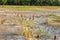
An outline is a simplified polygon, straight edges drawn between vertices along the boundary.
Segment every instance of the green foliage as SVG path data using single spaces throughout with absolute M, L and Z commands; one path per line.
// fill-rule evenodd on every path
M 42 30 L 38 30 L 36 33 L 39 35 L 41 35 L 43 31 Z
M 7 5 L 13 5 L 14 4 L 14 0 L 7 0 Z
M 2 0 L 0 0 L 0 5 L 2 5 Z
M 4 6 L 7 2 L 7 0 L 4 0 L 2 1 L 3 3 Z
M 29 7 L 29 5 L 42 6 L 60 6 L 60 0 L 0 0 L 0 5 L 7 5 L 5 4 L 12 5 L 28 5 Z

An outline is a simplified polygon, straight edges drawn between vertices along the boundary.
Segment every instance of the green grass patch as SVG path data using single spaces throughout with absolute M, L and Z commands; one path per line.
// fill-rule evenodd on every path
M 55 10 L 60 8 L 60 6 L 19 6 L 7 5 L 0 5 L 0 8 L 12 9 L 16 10 L 25 11 L 46 11 L 51 10 Z

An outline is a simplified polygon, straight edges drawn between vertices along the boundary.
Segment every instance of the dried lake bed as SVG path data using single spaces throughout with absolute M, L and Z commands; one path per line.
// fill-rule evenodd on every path
M 15 10 L 9 10 L 9 11 L 4 9 L 1 9 L 1 11 L 0 11 L 0 40 L 33 40 L 34 39 L 34 40 L 38 40 L 38 38 L 35 37 L 39 34 L 40 35 L 39 40 L 54 40 L 54 36 L 56 36 L 56 40 L 59 40 L 60 39 L 60 26 L 59 27 L 56 26 L 56 27 L 51 25 L 48 25 L 48 20 L 50 18 L 51 15 L 55 17 L 54 15 L 56 15 L 60 17 L 60 10 L 54 10 L 54 11 L 52 10 L 52 11 L 45 11 L 45 12 L 36 12 L 36 11 L 15 11 Z M 31 36 L 28 36 L 28 38 L 32 38 L 32 39 L 26 39 L 27 36 L 26 35 L 31 35 Z M 32 36 L 34 36 L 33 39 Z M 27 26 L 26 28 L 25 26 Z M 33 35 L 31 33 L 33 33 Z M 27 23 L 25 24 L 25 23 Z M 60 18 L 59 19 L 60 19 Z M 27 24 L 27 25 L 26 25 Z M 32 28 L 33 27 L 33 28 Z M 27 31 L 27 32 L 26 31 Z M 38 32 L 38 33 L 37 33 Z

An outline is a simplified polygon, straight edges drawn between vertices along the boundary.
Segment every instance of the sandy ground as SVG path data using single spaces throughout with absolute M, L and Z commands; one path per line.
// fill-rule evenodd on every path
M 44 14 L 45 13 L 45 14 L 48 14 L 48 13 L 60 13 L 60 9 L 45 8 L 45 7 L 44 8 L 41 8 L 42 9 L 36 8 L 36 10 L 43 10 L 43 12 L 42 11 L 39 12 L 39 11 L 37 12 L 37 11 L 32 11 L 30 10 L 30 11 L 27 10 L 27 11 L 18 11 L 13 9 L 0 8 L 0 35 L 2 35 L 2 34 L 8 34 L 12 32 L 18 34 L 20 33 L 21 27 L 20 24 L 17 24 L 18 22 L 14 24 L 17 24 L 17 25 L 15 25 L 12 23 L 13 25 L 11 25 L 11 22 L 15 21 L 16 20 L 19 18 L 15 16 L 19 16 L 19 15 L 27 15 L 27 16 L 31 16 L 32 15 L 33 16 L 34 15 Z M 7 20 L 6 22 L 8 23 L 2 23 L 2 21 Z M 9 22 L 7 22 L 12 19 L 13 21 L 11 21 L 9 26 Z M 5 40 L 5 39 L 3 39 L 4 37 L 3 37 L 2 38 L 0 37 L 0 40 Z M 13 18 L 10 18 L 9 16 L 13 17 Z M 45 12 L 44 10 L 46 10 Z M 9 20 L 6 19 L 9 19 Z M 60 15 L 60 14 L 59 15 Z M 6 15 L 7 15 L 7 16 Z M 19 30 L 18 30 L 19 29 Z
M 36 8 L 36 10 L 38 9 L 39 10 L 44 10 L 39 12 L 40 11 L 31 11 L 32 10 L 28 11 L 30 10 L 24 11 L 20 11 L 12 9 L 0 8 L 0 14 L 1 18 L 0 16 L 0 24 L 2 21 L 1 20 L 6 19 L 6 18 L 9 19 L 9 16 L 14 17 L 10 19 L 14 20 L 12 19 L 15 18 L 19 19 L 15 16 L 25 15 L 29 16 L 33 15 L 31 16 L 36 15 L 45 14 L 43 15 L 47 14 L 52 13 L 50 14 L 55 13 L 56 15 L 56 13 L 60 13 L 60 9 L 57 8 L 56 11 L 54 7 L 54 9 L 47 7 L 49 8 L 45 8 L 45 7 L 41 9 Z M 7 15 L 6 17 L 4 16 Z M 47 11 L 44 11 L 45 10 Z M 3 17 L 2 18 L 2 16 L 3 16 Z M 59 14 L 59 15 L 60 15 L 60 14 Z

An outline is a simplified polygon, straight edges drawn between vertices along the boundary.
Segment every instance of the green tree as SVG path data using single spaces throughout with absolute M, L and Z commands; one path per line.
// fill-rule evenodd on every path
M 32 0 L 21 0 L 20 3 L 20 5 L 30 5 L 30 1 Z
M 60 6 L 60 0 L 0 0 L 0 5 L 7 5 L 5 4 L 10 5 L 27 5 L 27 6 L 31 5 L 34 6 L 32 5 L 39 6 Z
M 14 4 L 16 5 L 20 5 L 20 0 L 14 0 Z
M 2 5 L 2 0 L 0 0 L 0 5 Z
M 2 4 L 5 5 L 7 2 L 7 0 L 2 0 Z
M 14 5 L 14 0 L 7 0 L 7 5 Z
M 60 4 L 59 0 L 55 0 L 53 4 L 55 6 L 59 6 L 60 5 L 59 2 Z

